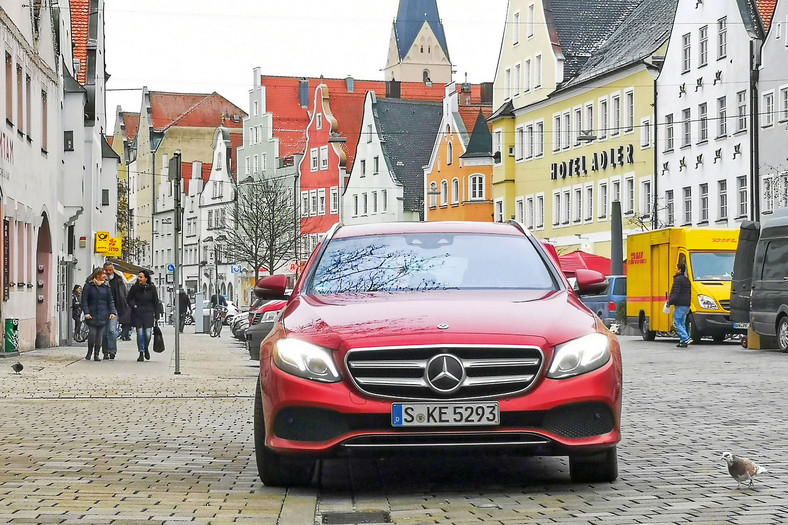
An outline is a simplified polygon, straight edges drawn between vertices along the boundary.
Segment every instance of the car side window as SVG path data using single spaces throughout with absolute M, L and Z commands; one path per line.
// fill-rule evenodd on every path
M 788 239 L 777 239 L 769 242 L 765 254 L 761 278 L 764 280 L 783 280 L 788 269 Z

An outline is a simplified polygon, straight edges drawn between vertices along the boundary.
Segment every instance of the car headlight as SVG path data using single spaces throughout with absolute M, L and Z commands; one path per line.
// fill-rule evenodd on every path
M 341 381 L 341 376 L 337 370 L 329 350 L 298 339 L 285 338 L 277 341 L 274 346 L 273 359 L 277 367 L 290 374 L 310 380 L 333 383 Z
M 719 308 L 717 302 L 713 298 L 706 295 L 699 294 L 698 297 L 698 301 L 701 308 L 709 310 L 716 310 Z
M 261 322 L 265 323 L 266 322 L 271 322 L 275 321 L 277 317 L 280 312 L 280 310 L 274 310 L 272 311 L 264 312 L 262 315 Z
M 593 333 L 557 346 L 547 376 L 552 379 L 562 379 L 572 377 L 592 371 L 599 368 L 610 360 L 609 340 L 605 335 L 598 333 Z

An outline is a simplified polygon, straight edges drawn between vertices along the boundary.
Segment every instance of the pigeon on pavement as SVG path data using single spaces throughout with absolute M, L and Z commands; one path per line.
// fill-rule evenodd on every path
M 24 367 L 23 366 L 21 363 L 17 362 L 12 365 L 12 368 L 16 374 L 20 374 Z
M 759 465 L 747 458 L 741 458 L 726 451 L 721 458 L 726 461 L 730 475 L 737 481 L 737 489 L 744 482 L 748 482 L 749 487 L 753 486 L 754 477 L 762 473 L 768 472 L 766 468 Z

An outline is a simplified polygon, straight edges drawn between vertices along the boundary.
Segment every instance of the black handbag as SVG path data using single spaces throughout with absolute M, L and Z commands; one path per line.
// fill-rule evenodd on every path
M 162 332 L 158 325 L 153 327 L 153 351 L 157 353 L 161 353 L 165 351 L 165 346 Z

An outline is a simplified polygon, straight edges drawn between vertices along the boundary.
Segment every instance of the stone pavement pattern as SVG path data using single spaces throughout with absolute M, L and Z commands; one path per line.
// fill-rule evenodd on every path
M 0 360 L 0 523 L 268 523 L 275 524 L 342 523 L 337 512 L 356 513 L 356 522 L 364 511 L 383 511 L 394 524 L 534 523 L 788 523 L 788 442 L 788 415 L 784 398 L 788 388 L 788 356 L 771 351 L 745 350 L 735 344 L 694 346 L 679 351 L 669 339 L 647 343 L 631 337 L 622 337 L 625 377 L 624 438 L 619 448 L 620 479 L 614 484 L 570 484 L 565 458 L 439 458 L 329 460 L 321 462 L 312 486 L 299 489 L 267 488 L 257 480 L 252 441 L 252 410 L 256 368 L 241 344 L 226 334 L 218 341 L 205 335 L 184 334 L 180 376 L 173 375 L 172 329 L 164 329 L 169 349 L 146 363 L 137 363 L 134 342 L 120 342 L 118 360 L 98 363 L 84 360 L 84 348 L 56 348 L 24 353 L 19 359 L 26 367 L 19 377 L 9 369 L 14 360 Z M 719 457 L 725 449 L 755 458 L 770 470 L 751 489 L 737 489 Z

